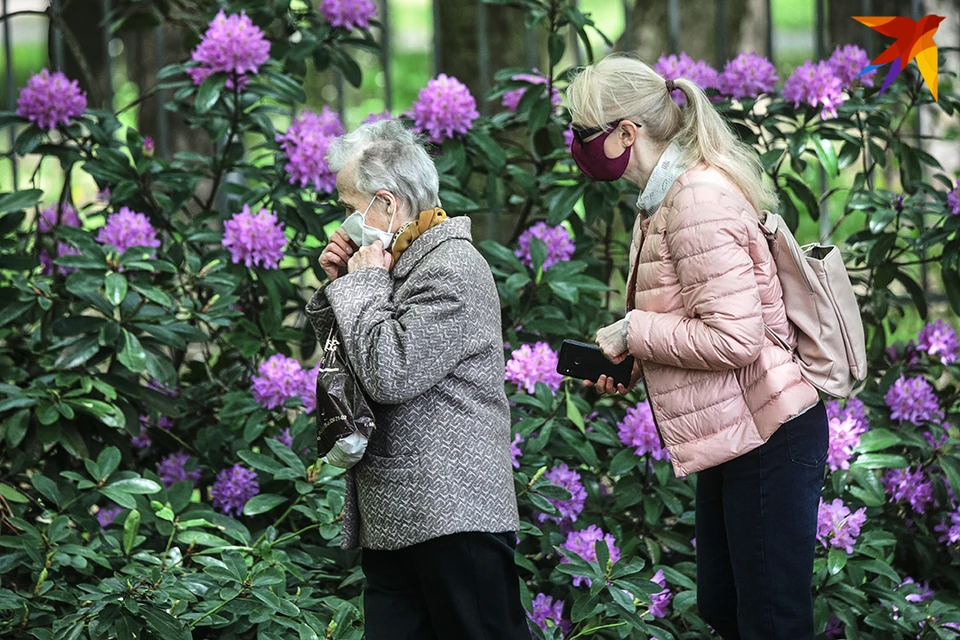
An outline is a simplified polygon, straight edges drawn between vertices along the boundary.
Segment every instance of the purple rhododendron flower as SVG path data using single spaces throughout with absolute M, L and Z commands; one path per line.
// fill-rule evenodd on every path
M 874 86 L 873 79 L 877 70 L 866 73 L 858 78 L 858 74 L 870 64 L 870 58 L 866 51 L 856 45 L 851 44 L 842 47 L 838 45 L 833 53 L 826 62 L 841 81 L 844 89 L 850 89 L 858 81 L 865 86 Z
M 941 543 L 949 545 L 960 543 L 960 509 L 946 515 L 950 522 L 943 521 L 934 528 L 936 532 L 944 534 L 938 539 Z
M 819 508 L 817 534 L 817 538 L 827 549 L 831 546 L 844 549 L 848 554 L 853 552 L 853 546 L 862 526 L 866 519 L 866 509 L 862 508 L 851 514 L 850 510 L 843 503 L 841 499 L 835 499 L 830 503 L 825 503 L 821 497 Z
M 901 362 L 907 367 L 913 367 L 919 364 L 919 354 L 917 350 L 917 346 L 915 340 L 911 340 L 905 344 L 899 342 L 889 347 L 885 350 L 887 355 L 893 363 L 897 363 Z
M 114 522 L 115 518 L 123 511 L 123 507 L 116 507 L 106 508 L 100 507 L 96 514 L 96 518 L 100 526 L 104 529 Z
M 778 79 L 774 65 L 768 59 L 751 52 L 738 55 L 734 60 L 728 61 L 718 79 L 718 88 L 721 93 L 738 99 L 749 98 L 755 98 L 762 94 L 772 92 Z
M 138 246 L 142 247 L 157 248 L 161 243 L 158 237 L 158 233 L 144 214 L 133 211 L 126 207 L 122 207 L 119 212 L 109 216 L 104 226 L 100 228 L 96 240 L 102 244 L 111 245 L 121 254 L 131 247 Z
M 533 394 L 536 389 L 536 383 L 541 382 L 545 384 L 555 393 L 559 388 L 563 378 L 556 370 L 558 363 L 558 356 L 546 342 L 538 342 L 532 345 L 526 343 L 511 353 L 511 358 L 506 364 L 505 380 L 525 389 L 528 393 Z
M 661 446 L 660 439 L 654 420 L 649 401 L 645 400 L 634 407 L 627 409 L 625 416 L 617 425 L 619 438 L 624 445 L 634 448 L 635 454 L 639 456 L 650 455 L 653 459 L 660 460 L 668 458 L 668 451 Z
M 224 72 L 239 77 L 238 89 L 243 89 L 248 81 L 244 74 L 255 73 L 269 59 L 270 43 L 264 36 L 263 32 L 244 13 L 227 16 L 222 9 L 210 24 L 202 40 L 192 54 L 192 59 L 200 64 L 199 67 L 186 70 L 196 85 L 200 85 L 211 73 Z M 233 77 L 227 83 L 228 88 L 234 89 Z
M 941 318 L 935 322 L 927 325 L 919 332 L 917 340 L 917 349 L 926 353 L 931 356 L 939 356 L 940 361 L 944 364 L 949 364 L 957 361 L 960 348 L 960 342 L 956 331 Z
M 663 590 L 651 596 L 650 615 L 654 618 L 662 618 L 666 617 L 673 597 L 672 591 L 666 587 L 666 580 L 662 570 L 658 570 L 650 580 L 664 587 Z
M 833 640 L 843 637 L 845 630 L 845 625 L 836 616 L 832 614 L 829 620 L 825 631 L 825 635 L 828 639 Z
M 234 214 L 231 219 L 224 222 L 224 235 L 223 246 L 229 249 L 233 264 L 243 262 L 246 267 L 258 265 L 266 269 L 274 269 L 278 267 L 287 243 L 283 224 L 278 220 L 276 215 L 266 209 L 262 209 L 255 215 L 250 212 L 249 205 L 244 205 L 241 213 Z
M 539 522 L 550 520 L 558 523 L 564 521 L 575 522 L 584 508 L 587 494 L 582 482 L 579 472 L 569 469 L 566 464 L 561 463 L 545 473 L 544 478 L 550 481 L 552 485 L 564 488 L 572 495 L 567 501 L 548 497 L 549 502 L 560 511 L 561 517 L 552 516 L 542 513 L 537 513 L 536 517 Z
M 377 17 L 377 8 L 372 0 L 322 0 L 319 6 L 319 10 L 323 15 L 326 21 L 332 26 L 352 30 L 356 28 L 369 29 L 370 21 Z
M 190 481 L 195 487 L 203 472 L 199 469 L 186 470 L 185 466 L 191 459 L 190 455 L 182 451 L 178 451 L 163 458 L 158 465 L 158 473 L 164 486 L 169 489 L 175 482 L 186 481 Z
M 522 451 L 519 446 L 524 442 L 524 438 L 519 434 L 515 434 L 514 438 L 510 445 L 510 450 L 513 468 L 518 469 L 521 465 L 519 460 L 522 455 Z
M 904 501 L 909 503 L 914 512 L 923 514 L 927 505 L 933 502 L 933 490 L 932 483 L 919 467 L 914 473 L 908 469 L 889 469 L 883 478 L 882 482 L 885 492 L 890 495 L 890 502 L 897 502 Z
M 145 157 L 152 157 L 155 152 L 155 141 L 150 137 L 148 136 L 144 138 L 143 145 L 143 150 Z
M 284 168 L 290 176 L 290 183 L 305 187 L 312 182 L 318 192 L 331 193 L 336 188 L 336 173 L 331 171 L 325 157 L 331 143 L 337 136 L 343 135 L 344 128 L 339 115 L 325 105 L 319 114 L 309 110 L 302 111 L 292 123 L 285 134 L 276 137 L 288 161 Z
M 801 102 L 813 107 L 821 107 L 821 119 L 825 120 L 838 117 L 836 107 L 843 103 L 842 88 L 842 83 L 840 79 L 834 72 L 833 68 L 825 62 L 815 64 L 808 60 L 794 71 L 784 84 L 783 97 L 787 102 L 793 102 L 794 107 L 800 107 Z
M 574 136 L 572 128 L 572 125 L 563 131 L 564 142 L 565 148 L 570 149 L 574 141 Z
M 568 230 L 562 225 L 552 227 L 541 221 L 533 225 L 522 233 L 518 240 L 519 248 L 513 252 L 525 266 L 532 268 L 533 262 L 530 250 L 531 239 L 538 238 L 546 244 L 546 255 L 543 265 L 544 272 L 552 266 L 560 262 L 569 260 L 575 252 L 575 245 Z
M 70 124 L 71 120 L 82 115 L 87 105 L 86 94 L 80 89 L 76 80 L 70 80 L 61 72 L 50 73 L 48 69 L 43 69 L 38 73 L 30 77 L 26 86 L 21 90 L 18 102 L 17 115 L 25 118 L 41 129 L 52 130 L 59 124 L 66 126 Z
M 905 598 L 908 602 L 915 602 L 913 603 L 928 601 L 932 600 L 934 596 L 934 591 L 930 589 L 928 580 L 921 583 L 916 582 L 913 578 L 908 576 L 904 580 L 899 586 L 898 589 L 908 584 L 912 584 L 916 586 L 919 592 L 920 593 L 906 595 Z
M 292 448 L 293 438 L 291 433 L 291 429 L 287 427 L 279 434 L 273 437 L 273 439 L 283 444 L 289 448 Z
M 233 514 L 237 516 L 241 515 L 244 506 L 248 500 L 259 493 L 259 485 L 256 478 L 256 473 L 237 464 L 232 467 L 221 470 L 211 490 L 211 494 L 213 501 L 213 506 L 226 515 Z
M 431 142 L 440 143 L 445 139 L 458 137 L 467 133 L 472 127 L 473 121 L 479 117 L 476 101 L 465 85 L 455 78 L 441 73 L 437 78 L 431 79 L 425 88 L 421 90 L 410 114 L 414 121 L 416 132 L 427 133 Z
M 389 112 L 382 112 L 380 113 L 374 113 L 367 116 L 362 122 L 362 124 L 371 124 L 380 121 L 389 120 L 394 118 Z
M 960 215 L 960 180 L 958 180 L 956 184 L 956 188 L 949 192 L 946 199 L 948 209 L 952 215 Z
M 829 441 L 827 459 L 827 463 L 832 472 L 841 469 L 849 469 L 854 448 L 860 444 L 860 435 L 867 429 L 860 426 L 853 416 L 847 414 L 841 417 L 829 417 Z
M 682 52 L 678 55 L 673 54 L 669 55 L 661 55 L 657 62 L 653 65 L 653 69 L 667 80 L 673 80 L 684 78 L 692 81 L 702 89 L 717 89 L 719 85 L 719 73 L 710 65 L 704 61 L 694 61 L 686 52 Z M 683 106 L 686 102 L 686 98 L 681 90 L 676 89 L 670 94 L 677 104 Z
M 620 558 L 620 551 L 613 536 L 606 533 L 594 524 L 581 531 L 571 531 L 566 538 L 565 542 L 561 544 L 561 548 L 575 553 L 589 562 L 597 561 L 596 543 L 602 539 L 606 542 L 609 552 L 610 561 L 615 564 Z M 580 576 L 573 576 L 573 586 L 579 586 L 585 582 L 589 587 L 592 583 L 591 579 Z M 566 564 L 570 562 L 565 558 L 560 563 Z M 602 571 L 606 567 L 601 567 Z
M 502 97 L 502 105 L 511 111 L 516 111 L 520 102 L 528 88 L 519 88 L 506 92 Z M 538 69 L 534 69 L 534 74 L 519 74 L 512 76 L 511 80 L 516 81 L 523 81 L 535 85 L 547 85 L 547 78 L 539 73 Z M 554 109 L 562 104 L 562 98 L 560 92 L 556 87 L 552 87 L 551 100 Z
M 259 365 L 259 376 L 253 376 L 251 390 L 254 397 L 261 405 L 268 409 L 273 409 L 282 406 L 287 399 L 301 394 L 303 390 L 304 371 L 296 360 L 278 352 Z
M 53 205 L 41 211 L 38 218 L 38 228 L 41 233 L 48 233 L 54 230 L 57 226 L 80 227 L 80 221 L 77 213 L 71 205 L 65 203 L 61 209 L 58 205 Z
M 562 616 L 565 603 L 563 600 L 557 599 L 555 602 L 552 597 L 541 593 L 532 599 L 531 610 L 527 615 L 531 623 L 542 630 L 547 631 L 551 626 L 556 627 L 560 627 L 564 635 L 568 634 L 572 625 L 569 621 L 564 620 Z
M 935 391 L 928 381 L 922 377 L 916 377 L 908 379 L 901 375 L 887 393 L 885 397 L 885 401 L 891 411 L 891 419 L 902 422 L 906 421 L 917 425 L 938 420 L 943 416 Z
M 315 412 L 317 401 L 317 388 L 320 363 L 311 368 L 303 370 L 302 383 L 302 387 L 300 392 L 301 400 L 304 406 L 304 411 L 309 414 Z

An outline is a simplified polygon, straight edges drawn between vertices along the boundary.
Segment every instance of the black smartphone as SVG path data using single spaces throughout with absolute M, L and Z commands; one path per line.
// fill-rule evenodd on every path
M 562 344 L 560 349 L 557 372 L 563 375 L 584 380 L 597 381 L 601 375 L 606 375 L 614 380 L 615 384 L 628 385 L 631 377 L 635 358 L 629 354 L 620 364 L 615 364 L 606 358 L 598 346 L 566 339 Z

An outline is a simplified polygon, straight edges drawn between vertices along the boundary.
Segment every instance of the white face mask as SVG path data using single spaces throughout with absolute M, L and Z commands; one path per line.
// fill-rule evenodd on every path
M 361 247 L 369 246 L 378 240 L 381 241 L 385 250 L 389 248 L 393 238 L 393 234 L 387 232 L 377 228 L 367 225 L 365 221 L 365 215 L 377 197 L 375 195 L 363 213 L 356 211 L 345 219 L 341 227 L 348 235 L 354 243 Z M 391 217 L 389 227 L 392 228 L 396 210 Z

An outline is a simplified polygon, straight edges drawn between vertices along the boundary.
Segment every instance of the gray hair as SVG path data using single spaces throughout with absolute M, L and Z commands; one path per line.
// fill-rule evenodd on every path
M 326 159 L 332 171 L 340 171 L 349 161 L 356 160 L 355 188 L 363 195 L 372 195 L 382 189 L 390 192 L 410 208 L 410 216 L 416 216 L 420 212 L 440 206 L 438 173 L 432 160 L 422 145 L 417 135 L 405 128 L 399 120 L 391 119 L 362 125 L 348 134 L 337 138 L 332 142 L 326 155 Z

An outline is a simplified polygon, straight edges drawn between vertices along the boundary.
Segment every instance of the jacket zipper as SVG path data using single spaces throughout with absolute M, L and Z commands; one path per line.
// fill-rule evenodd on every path
M 654 407 L 654 403 L 652 398 L 650 395 L 648 389 L 648 403 L 650 407 L 651 413 L 653 420 L 658 436 L 661 447 L 665 452 L 667 449 L 665 442 L 663 438 L 661 429 L 659 425 Z

